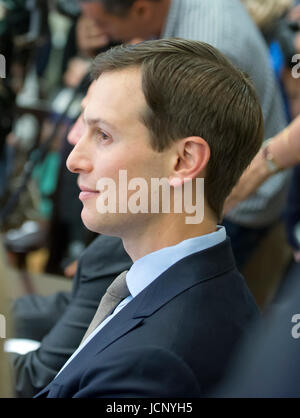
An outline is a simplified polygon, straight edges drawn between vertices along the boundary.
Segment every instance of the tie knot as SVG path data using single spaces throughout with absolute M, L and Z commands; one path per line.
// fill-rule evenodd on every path
M 128 296 L 130 295 L 129 289 L 128 289 L 126 281 L 126 275 L 128 271 L 127 270 L 123 272 L 111 283 L 111 284 L 107 289 L 107 293 L 114 297 L 118 298 L 119 299 L 124 299 Z

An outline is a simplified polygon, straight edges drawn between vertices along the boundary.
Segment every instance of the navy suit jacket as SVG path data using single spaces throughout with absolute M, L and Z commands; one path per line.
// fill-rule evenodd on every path
M 63 398 L 68 397 L 198 397 L 207 395 L 220 380 L 224 373 L 235 346 L 251 320 L 258 315 L 258 309 L 241 275 L 236 269 L 229 238 L 223 243 L 183 258 L 163 273 L 128 304 L 98 333 L 66 367 L 37 397 Z

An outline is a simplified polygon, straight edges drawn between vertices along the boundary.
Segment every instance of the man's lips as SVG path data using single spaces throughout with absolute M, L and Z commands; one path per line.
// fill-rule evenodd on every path
M 79 195 L 79 199 L 82 200 L 84 200 L 93 197 L 97 196 L 99 193 L 99 191 L 90 188 L 85 186 L 79 185 L 79 187 L 81 191 Z

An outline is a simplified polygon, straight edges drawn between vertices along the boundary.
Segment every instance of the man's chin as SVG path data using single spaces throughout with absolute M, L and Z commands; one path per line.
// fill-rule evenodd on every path
M 91 231 L 96 233 L 101 234 L 112 236 L 119 236 L 118 232 L 119 228 L 110 221 L 107 216 L 103 215 L 98 215 L 98 217 L 93 216 L 85 214 L 83 209 L 81 214 L 81 218 L 83 223 L 87 229 Z M 100 217 L 101 219 L 98 218 Z

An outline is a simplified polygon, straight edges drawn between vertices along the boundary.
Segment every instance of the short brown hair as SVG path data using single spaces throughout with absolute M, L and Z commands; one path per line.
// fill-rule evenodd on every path
M 132 66 L 141 66 L 142 76 L 142 88 L 147 104 L 142 120 L 150 131 L 152 147 L 160 153 L 174 141 L 191 136 L 199 136 L 206 140 L 210 148 L 211 156 L 206 170 L 205 187 L 206 201 L 220 220 L 225 200 L 243 172 L 260 148 L 263 137 L 263 119 L 259 100 L 251 81 L 244 73 L 237 69 L 214 47 L 202 42 L 176 38 L 144 42 L 137 45 L 121 45 L 97 56 L 94 62 L 92 73 L 95 80 L 104 72 L 119 70 Z

